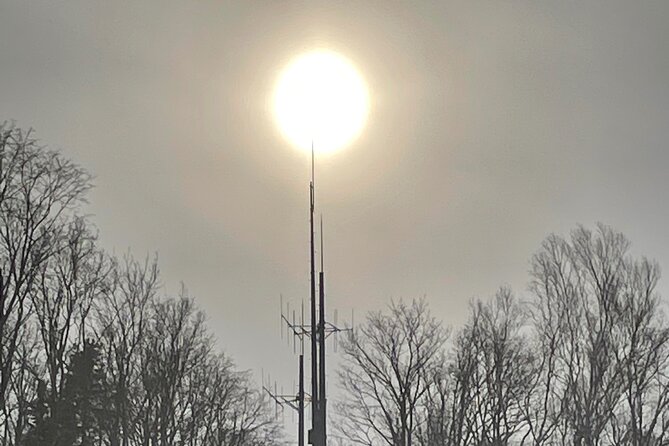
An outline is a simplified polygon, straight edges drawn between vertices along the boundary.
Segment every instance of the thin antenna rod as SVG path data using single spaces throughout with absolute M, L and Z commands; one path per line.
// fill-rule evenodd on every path
M 283 333 L 284 329 L 283 322 L 283 297 L 281 293 L 280 296 L 280 325 L 281 339 L 283 339 Z
M 296 342 L 295 337 L 296 337 L 294 329 L 293 330 L 293 354 L 297 353 L 296 352 Z M 292 318 L 293 328 L 296 326 L 296 312 L 297 311 L 293 310 Z

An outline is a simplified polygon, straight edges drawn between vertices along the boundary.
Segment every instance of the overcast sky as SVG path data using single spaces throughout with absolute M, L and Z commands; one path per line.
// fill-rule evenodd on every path
M 182 280 L 205 311 L 222 347 L 242 368 L 271 370 L 280 376 L 295 369 L 290 350 L 279 342 L 279 292 L 296 304 L 308 296 L 308 161 L 306 155 L 288 145 L 274 125 L 269 100 L 279 71 L 292 57 L 319 46 L 338 51 L 354 62 L 370 88 L 371 108 L 366 129 L 348 149 L 317 161 L 317 207 L 324 215 L 329 306 L 345 314 L 383 308 L 391 299 L 426 296 L 436 315 L 455 328 L 464 321 L 470 298 L 491 296 L 500 285 L 509 284 L 522 296 L 526 290 L 530 257 L 548 233 L 566 234 L 580 222 L 591 227 L 599 220 L 622 231 L 632 240 L 634 253 L 654 257 L 669 271 L 669 25 L 669 1 L 558 1 L 366 2 L 78 1 L 0 0 L 0 120 L 15 120 L 20 127 L 33 127 L 41 141 L 85 166 L 97 177 L 90 207 L 104 247 L 121 254 L 129 249 L 139 257 L 158 251 L 166 293 L 175 294 Z M 660 289 L 668 296 L 667 278 Z

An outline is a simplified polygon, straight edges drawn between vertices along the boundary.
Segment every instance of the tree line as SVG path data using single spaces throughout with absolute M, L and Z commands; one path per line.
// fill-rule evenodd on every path
M 107 253 L 97 243 L 97 232 L 82 211 L 92 184 L 89 173 L 57 152 L 41 147 L 29 132 L 7 123 L 0 125 L 0 444 L 4 446 L 139 445 L 225 445 L 236 446 L 277 444 L 281 430 L 269 414 L 264 398 L 255 388 L 248 373 L 237 370 L 230 358 L 218 352 L 204 316 L 184 289 L 177 297 L 162 297 L 157 259 L 138 260 L 129 255 L 118 258 Z
M 656 290 L 661 271 L 655 261 L 630 255 L 628 239 L 605 225 L 590 229 L 578 226 L 568 237 L 549 235 L 531 260 L 529 292 L 520 301 L 509 288 L 502 288 L 490 299 L 472 301 L 466 324 L 453 333 L 432 315 L 425 300 L 392 302 L 386 310 L 373 312 L 342 343 L 342 365 L 337 372 L 341 398 L 336 402 L 333 440 L 343 438 L 347 444 L 374 446 L 501 446 L 505 445 L 644 446 L 669 445 L 669 327 L 663 317 L 663 303 Z M 281 444 L 281 430 L 248 373 L 238 370 L 230 358 L 218 352 L 204 317 L 184 288 L 176 297 L 162 296 L 157 259 L 112 256 L 98 245 L 96 229 L 82 212 L 93 181 L 89 173 L 57 152 L 41 147 L 29 131 L 0 123 L 0 446 L 76 445 L 145 446 L 188 445 L 265 446 Z
M 392 303 L 385 312 L 371 312 L 364 323 L 348 336 L 342 348 L 344 365 L 339 372 L 339 383 L 343 393 L 337 408 L 339 434 L 348 441 L 344 444 L 403 446 L 525 445 L 622 446 L 656 446 L 669 444 L 669 328 L 663 316 L 662 302 L 656 290 L 660 274 L 657 263 L 645 258 L 636 258 L 629 254 L 629 242 L 622 234 L 600 224 L 593 230 L 579 226 L 567 237 L 549 235 L 531 260 L 531 283 L 528 295 L 521 301 L 507 288 L 500 289 L 492 299 L 472 301 L 466 325 L 453 334 L 431 315 L 425 300 Z

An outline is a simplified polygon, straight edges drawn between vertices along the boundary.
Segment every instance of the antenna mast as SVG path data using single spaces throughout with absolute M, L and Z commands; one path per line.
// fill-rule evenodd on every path
M 325 446 L 318 441 L 320 436 L 319 433 L 320 410 L 319 397 L 319 384 L 318 351 L 316 317 L 316 295 L 315 262 L 314 223 L 315 190 L 314 145 L 312 139 L 311 152 L 311 171 L 310 194 L 310 293 L 311 315 L 311 369 L 312 391 L 312 430 L 310 430 L 309 443 L 315 446 Z
M 325 287 L 323 265 L 323 222 L 321 217 L 320 226 L 321 248 L 320 252 L 321 268 L 319 275 L 319 323 L 318 330 L 319 352 L 319 383 L 318 408 L 320 419 L 320 438 L 322 446 L 326 446 L 326 384 L 325 361 Z
M 289 406 L 298 412 L 298 446 L 304 446 L 304 421 L 305 403 L 311 402 L 312 426 L 308 433 L 308 443 L 314 446 L 326 446 L 327 442 L 326 389 L 326 339 L 334 333 L 334 347 L 337 351 L 337 340 L 339 332 L 352 330 L 352 328 L 341 329 L 337 325 L 337 314 L 336 310 L 334 325 L 326 320 L 325 299 L 323 224 L 322 215 L 320 221 L 320 269 L 318 277 L 318 302 L 317 304 L 316 287 L 317 282 L 316 271 L 314 219 L 315 201 L 315 156 L 314 145 L 312 140 L 311 155 L 311 171 L 309 212 L 310 216 L 310 291 L 311 317 L 310 324 L 306 325 L 304 319 L 304 301 L 302 304 L 301 323 L 296 323 L 294 310 L 290 321 L 290 304 L 287 308 L 287 316 L 283 311 L 283 296 L 280 303 L 281 307 L 282 335 L 284 322 L 293 336 L 293 350 L 295 350 L 295 338 L 299 338 L 300 342 L 299 366 L 298 373 L 299 381 L 297 395 L 281 395 L 267 387 L 263 386 L 266 391 L 279 407 Z M 311 346 L 311 395 L 306 394 L 304 387 L 304 337 L 310 338 Z

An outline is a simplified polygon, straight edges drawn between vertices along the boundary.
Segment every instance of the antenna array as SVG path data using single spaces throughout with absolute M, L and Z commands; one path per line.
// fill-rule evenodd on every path
M 324 263 L 323 248 L 323 221 L 321 215 L 320 228 L 320 267 L 317 284 L 316 273 L 314 227 L 315 192 L 314 181 L 314 150 L 312 145 L 310 196 L 310 307 L 310 324 L 304 324 L 304 302 L 302 302 L 300 313 L 300 323 L 297 322 L 295 308 L 291 314 L 290 304 L 287 302 L 285 314 L 283 296 L 280 297 L 281 313 L 281 335 L 283 340 L 285 330 L 288 345 L 292 339 L 293 353 L 297 351 L 297 339 L 300 347 L 298 372 L 299 380 L 297 395 L 285 395 L 277 392 L 276 383 L 273 392 L 263 381 L 263 388 L 270 396 L 275 403 L 275 415 L 278 416 L 278 409 L 287 406 L 298 412 L 298 446 L 304 446 L 304 419 L 305 403 L 311 403 L 312 426 L 308 433 L 308 443 L 317 446 L 327 446 L 327 409 L 326 386 L 326 339 L 333 334 L 333 349 L 337 351 L 339 333 L 353 329 L 337 327 L 338 311 L 334 311 L 334 324 L 326 320 Z M 309 338 L 311 354 L 311 392 L 308 396 L 304 390 L 304 339 Z M 315 294 L 318 285 L 318 296 Z

